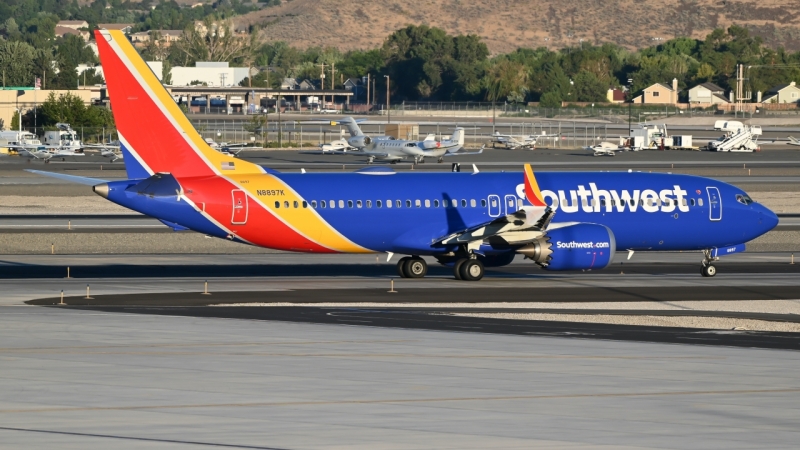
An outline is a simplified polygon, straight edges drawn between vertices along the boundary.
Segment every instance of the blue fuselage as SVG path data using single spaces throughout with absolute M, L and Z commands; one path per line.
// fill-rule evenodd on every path
M 263 176 L 276 176 L 298 193 L 323 219 L 346 238 L 371 251 L 437 255 L 455 248 L 433 244 L 440 238 L 482 224 L 530 205 L 524 194 L 523 174 L 517 172 L 488 173 L 395 173 L 378 175 L 362 173 L 277 173 Z M 589 223 L 605 225 L 614 233 L 617 250 L 699 250 L 745 243 L 769 231 L 778 224 L 778 216 L 762 205 L 750 202 L 744 191 L 726 183 L 698 176 L 629 172 L 538 172 L 536 178 L 546 203 L 557 211 L 550 227 L 565 223 Z M 151 198 L 124 191 L 125 182 L 117 182 L 122 189 L 112 189 L 110 200 L 138 211 L 201 232 L 224 237 L 225 233 L 185 202 L 176 201 L 176 197 Z M 272 199 L 258 198 L 268 208 Z M 219 195 L 220 201 L 229 201 L 229 196 Z

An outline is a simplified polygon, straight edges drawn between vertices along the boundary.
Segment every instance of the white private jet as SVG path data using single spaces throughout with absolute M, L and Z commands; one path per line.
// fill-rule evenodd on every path
M 789 145 L 800 146 L 800 139 L 798 139 L 792 136 L 788 136 L 788 143 Z

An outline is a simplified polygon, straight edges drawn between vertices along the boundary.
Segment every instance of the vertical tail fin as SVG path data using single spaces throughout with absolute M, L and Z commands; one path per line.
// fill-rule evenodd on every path
M 525 190 L 525 194 L 529 202 L 534 206 L 539 206 L 544 207 L 546 205 L 533 172 L 530 164 L 524 164 Z
M 349 116 L 337 121 L 332 121 L 331 124 L 332 126 L 339 125 L 344 125 L 349 133 L 351 137 L 360 136 L 364 135 L 362 131 L 358 125 L 356 120 Z
M 95 36 L 119 137 L 125 156 L 125 164 L 130 176 L 137 178 L 159 172 L 168 172 L 178 177 L 211 175 L 224 173 L 263 172 L 259 166 L 217 152 L 205 142 L 122 32 L 117 30 L 96 30 Z
M 465 136 L 464 129 L 459 127 L 460 128 L 456 128 L 451 138 L 452 141 L 456 141 L 458 143 L 459 147 L 463 147 L 465 142 Z

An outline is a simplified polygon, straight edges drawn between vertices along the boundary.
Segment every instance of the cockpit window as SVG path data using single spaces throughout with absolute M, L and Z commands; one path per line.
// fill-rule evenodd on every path
M 754 203 L 754 202 L 749 196 L 742 194 L 737 194 L 736 196 L 736 200 L 740 203 L 747 205 Z

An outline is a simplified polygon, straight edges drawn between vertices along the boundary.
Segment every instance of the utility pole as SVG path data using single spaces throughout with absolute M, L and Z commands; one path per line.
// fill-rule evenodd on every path
M 366 104 L 369 105 L 370 105 L 370 75 L 368 72 L 367 79 L 367 85 Z
M 331 79 L 331 90 L 335 90 L 335 61 L 331 66 L 331 70 L 332 74 Z M 334 94 L 332 92 L 331 97 L 331 104 L 332 106 L 335 102 Z
M 281 93 L 279 89 L 277 102 L 276 107 L 278 114 L 279 125 L 278 128 L 278 149 L 282 148 L 282 132 L 281 109 Z
M 383 75 L 386 79 L 386 96 L 387 118 L 387 124 L 390 123 L 390 76 L 388 75 Z
M 629 134 L 630 136 L 631 128 L 632 105 L 632 92 L 633 78 L 629 77 L 627 81 L 628 81 L 628 87 L 629 117 L 628 124 Z
M 321 87 L 324 93 L 325 85 L 325 75 L 324 71 L 326 64 L 324 63 L 318 64 L 321 68 L 321 73 L 320 77 L 321 81 Z M 324 107 L 325 103 L 325 96 L 323 92 L 322 97 L 322 103 L 321 107 Z

